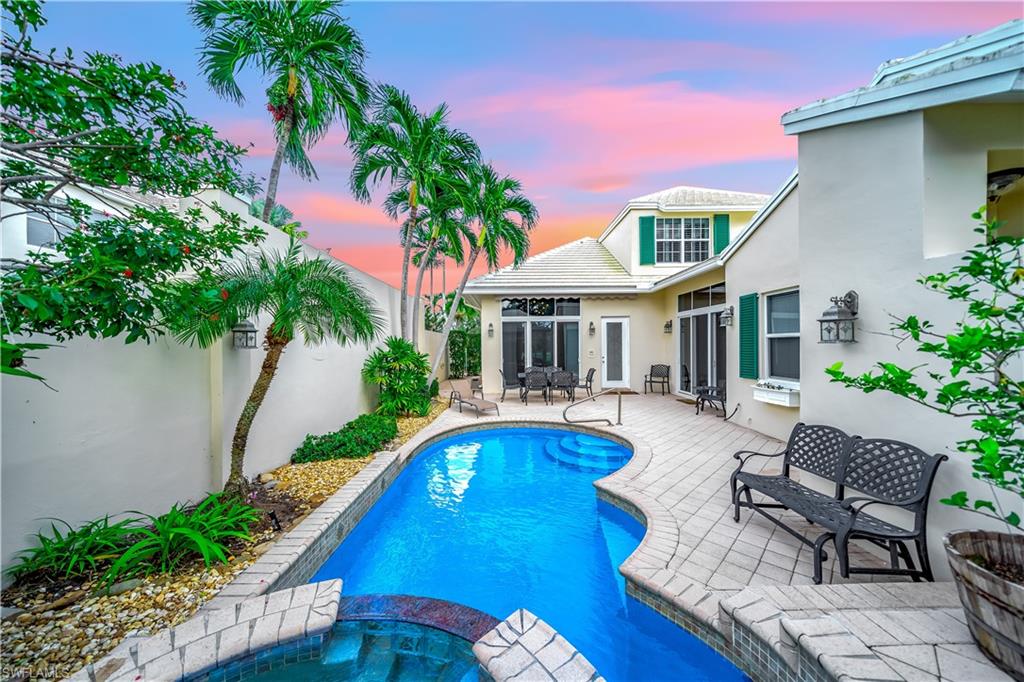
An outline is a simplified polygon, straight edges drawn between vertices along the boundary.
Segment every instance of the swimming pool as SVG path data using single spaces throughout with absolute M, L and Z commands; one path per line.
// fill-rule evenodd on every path
M 598 500 L 592 482 L 625 463 L 631 452 L 610 440 L 554 428 L 497 428 L 456 435 L 427 447 L 405 469 L 310 581 L 342 577 L 344 594 L 406 594 L 450 600 L 503 619 L 518 608 L 526 608 L 550 624 L 589 659 L 608 681 L 746 680 L 742 672 L 695 637 L 627 595 L 618 567 L 643 539 L 644 527 L 624 512 Z

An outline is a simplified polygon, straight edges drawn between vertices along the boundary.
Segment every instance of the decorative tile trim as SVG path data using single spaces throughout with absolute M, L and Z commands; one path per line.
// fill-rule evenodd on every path
M 533 682 L 552 681 L 605 682 L 586 658 L 550 626 L 525 609 L 519 609 L 478 640 L 472 649 L 482 668 L 495 682 L 504 682 L 514 679 Z
M 469 642 L 475 642 L 500 622 L 493 616 L 464 605 L 445 600 L 405 595 L 355 595 L 341 598 L 337 620 L 393 620 L 431 627 L 459 637 Z

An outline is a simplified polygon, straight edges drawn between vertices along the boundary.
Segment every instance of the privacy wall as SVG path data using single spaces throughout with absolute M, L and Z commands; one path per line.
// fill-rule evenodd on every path
M 264 350 L 235 350 L 228 339 L 207 350 L 185 346 L 165 337 L 151 344 L 79 339 L 45 353 L 33 366 L 56 390 L 31 381 L 3 376 L 0 484 L 2 513 L 2 560 L 5 567 L 16 552 L 29 544 L 34 531 L 49 524 L 45 517 L 57 517 L 72 524 L 128 510 L 160 514 L 177 501 L 192 500 L 221 487 L 229 469 L 230 444 L 234 425 L 262 363 Z M 375 405 L 375 396 L 360 378 L 361 365 L 372 348 L 329 343 L 310 347 L 297 340 L 288 347 L 250 435 L 246 471 L 250 476 L 285 463 L 306 434 L 332 431 Z M 351 276 L 369 291 L 386 323 L 380 340 L 398 328 L 399 290 L 351 267 Z M 244 203 L 220 194 L 203 197 L 246 216 Z M 270 227 L 264 248 L 284 250 L 288 240 L 284 234 Z M 307 256 L 330 257 L 308 246 Z M 261 336 L 270 320 L 256 320 Z

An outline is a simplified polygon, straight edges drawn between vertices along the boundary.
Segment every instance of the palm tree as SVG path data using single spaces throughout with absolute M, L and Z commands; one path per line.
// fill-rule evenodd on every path
M 243 471 L 245 453 L 250 429 L 268 390 L 286 346 L 299 334 L 310 345 L 332 340 L 344 345 L 354 342 L 369 344 L 383 329 L 383 321 L 369 294 L 353 280 L 340 264 L 323 258 L 303 258 L 300 243 L 293 237 L 286 252 L 260 253 L 224 267 L 217 277 L 221 290 L 214 303 L 204 309 L 169 321 L 179 340 L 207 347 L 219 340 L 241 321 L 263 315 L 271 320 L 266 332 L 263 345 L 266 351 L 261 370 L 239 417 L 232 440 L 230 473 L 224 490 L 234 494 L 243 493 L 247 486 Z
M 513 253 L 513 266 L 518 266 L 527 256 L 529 245 L 529 231 L 535 226 L 538 216 L 537 207 L 522 194 L 521 182 L 508 176 L 501 176 L 488 164 L 482 164 L 473 169 L 463 201 L 468 217 L 478 224 L 478 233 L 470 243 L 470 250 L 466 265 L 442 331 L 442 338 L 434 358 L 428 382 L 432 382 L 436 375 L 461 302 L 464 289 L 478 256 L 483 253 L 490 269 L 499 267 L 499 258 L 503 250 L 508 249 Z
M 385 203 L 385 207 L 395 219 L 405 206 L 408 216 L 402 227 L 403 255 L 401 285 L 400 320 L 403 338 L 410 339 L 407 293 L 412 241 L 408 237 L 416 228 L 420 203 L 440 191 L 453 191 L 479 156 L 479 149 L 470 136 L 447 126 L 448 107 L 443 103 L 428 114 L 421 114 L 413 104 L 406 93 L 392 86 L 379 86 L 374 98 L 374 115 L 353 139 L 352 144 L 355 160 L 350 179 L 351 190 L 356 198 L 365 203 L 371 201 L 371 190 L 385 180 L 389 183 L 392 195 L 399 191 L 405 198 L 403 202 Z
M 284 161 L 304 179 L 316 178 L 316 173 L 305 151 L 322 139 L 336 119 L 343 120 L 350 132 L 361 124 L 370 86 L 363 72 L 365 54 L 361 40 L 339 14 L 340 0 L 197 0 L 190 9 L 195 24 L 205 34 L 199 65 L 211 88 L 219 95 L 240 104 L 245 100 L 236 79 L 237 74 L 250 63 L 270 82 L 267 92 L 267 108 L 274 117 L 277 146 L 268 179 L 262 219 L 269 223 L 275 201 L 281 168 Z
M 422 213 L 418 213 L 418 224 L 408 237 L 412 239 L 410 264 L 418 268 L 413 299 L 415 304 L 410 321 L 411 340 L 415 346 L 418 340 L 418 321 L 422 297 L 424 274 L 438 265 L 442 257 L 451 258 L 460 265 L 463 260 L 463 239 L 471 237 L 460 198 L 466 195 L 464 183 L 457 191 L 438 190 L 431 196 L 421 198 Z M 394 215 L 407 209 L 407 198 L 401 190 L 395 190 L 385 199 L 385 210 Z M 403 247 L 405 238 L 403 234 Z

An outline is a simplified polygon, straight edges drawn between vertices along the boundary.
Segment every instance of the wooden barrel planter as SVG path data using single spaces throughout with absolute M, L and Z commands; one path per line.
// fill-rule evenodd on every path
M 945 548 L 971 632 L 980 648 L 990 660 L 1016 680 L 1024 680 L 1024 584 L 1008 580 L 986 567 L 1003 566 L 1024 573 L 1024 535 L 983 531 L 957 531 L 948 534 L 944 539 Z

